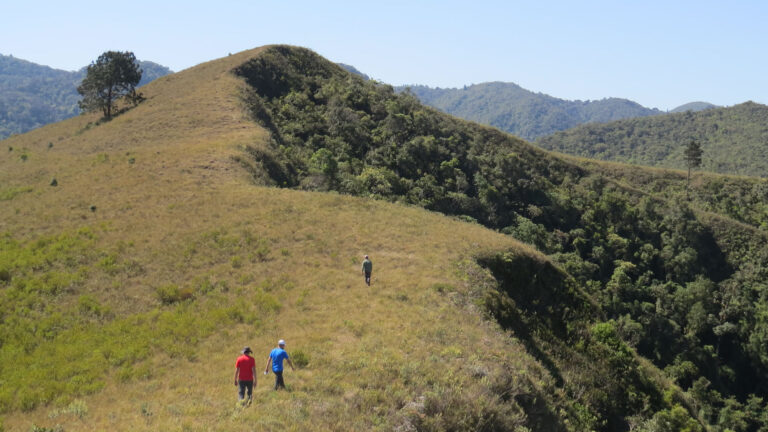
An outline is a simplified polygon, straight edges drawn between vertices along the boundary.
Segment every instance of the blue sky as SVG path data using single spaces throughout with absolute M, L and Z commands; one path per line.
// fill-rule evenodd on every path
M 488 81 L 514 82 L 530 90 L 566 99 L 596 100 L 606 97 L 626 97 L 647 106 L 667 110 L 688 102 L 700 100 L 730 106 L 748 100 L 768 104 L 768 2 L 756 0 L 707 1 L 628 1 L 417 1 L 366 2 L 362 1 L 156 1 L 137 0 L 130 2 L 3 0 L 0 5 L 0 53 L 71 71 L 87 65 L 105 50 L 132 50 L 139 59 L 155 61 L 176 71 L 239 51 L 271 43 L 285 43 L 307 47 L 334 61 L 350 64 L 378 80 L 392 84 L 422 84 L 449 88 Z

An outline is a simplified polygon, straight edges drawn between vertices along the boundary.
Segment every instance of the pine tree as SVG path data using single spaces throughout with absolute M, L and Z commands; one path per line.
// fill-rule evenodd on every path
M 143 98 L 141 94 L 136 92 L 135 87 L 141 81 L 142 71 L 137 60 L 132 52 L 125 52 L 109 51 L 104 53 L 94 62 L 88 66 L 86 76 L 76 91 L 84 97 L 79 103 L 79 108 L 85 112 L 102 110 L 106 119 L 110 119 L 114 113 L 117 99 L 125 97 L 136 106 Z
M 702 160 L 702 156 L 703 152 L 699 143 L 692 139 L 688 144 L 684 153 L 684 157 L 688 171 L 686 193 L 686 197 L 690 200 L 688 193 L 689 193 L 691 172 L 693 168 L 697 168 L 701 166 Z

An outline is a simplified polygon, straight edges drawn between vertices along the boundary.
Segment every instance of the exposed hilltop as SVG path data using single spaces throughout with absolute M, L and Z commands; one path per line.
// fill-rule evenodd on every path
M 618 98 L 610 98 L 594 101 L 570 101 L 527 90 L 513 83 L 492 82 L 466 86 L 460 89 L 450 89 L 434 88 L 419 85 L 398 87 L 398 92 L 408 89 L 424 103 L 448 113 L 465 119 L 493 126 L 528 140 L 531 140 L 585 123 L 606 122 L 631 117 L 638 117 L 662 114 L 659 110 L 646 108 L 632 101 Z
M 637 164 L 681 169 L 685 168 L 683 153 L 684 147 L 692 139 L 700 143 L 704 152 L 702 169 L 719 173 L 760 176 L 765 178 L 768 168 L 768 106 L 750 102 L 730 107 L 708 109 L 696 112 L 690 111 L 666 115 L 622 120 L 605 124 L 584 125 L 541 138 L 536 143 L 543 148 L 588 158 L 625 162 Z
M 85 68 L 72 72 L 54 69 L 10 56 L 0 55 L 0 140 L 14 134 L 22 133 L 44 125 L 69 118 L 79 113 L 77 102 L 81 99 L 76 89 L 85 75 Z M 138 86 L 144 85 L 162 76 L 172 73 L 170 69 L 150 61 L 139 61 L 143 72 L 142 79 Z
M 88 114 L 5 140 L 10 150 L 0 159 L 0 230 L 5 232 L 0 250 L 0 337 L 0 401 L 7 429 L 29 430 L 32 424 L 69 429 L 192 430 L 274 429 L 321 430 L 414 430 L 651 431 L 665 425 L 702 431 L 704 425 L 735 429 L 763 427 L 765 407 L 765 270 L 768 266 L 760 181 L 696 175 L 691 208 L 682 205 L 684 173 L 574 160 L 546 152 L 509 135 L 439 113 L 386 86 L 358 78 L 306 49 L 278 46 L 244 52 L 159 79 L 144 88 L 147 101 L 106 123 Z M 279 338 L 285 338 L 300 370 L 286 377 L 292 393 L 271 393 L 261 379 L 253 408 L 235 409 L 231 375 L 237 350 L 248 344 L 261 356 Z M 727 195 L 703 202 L 697 194 L 718 183 L 745 190 L 741 213 L 732 215 Z M 364 252 L 374 259 L 374 285 L 363 285 L 358 264 Z

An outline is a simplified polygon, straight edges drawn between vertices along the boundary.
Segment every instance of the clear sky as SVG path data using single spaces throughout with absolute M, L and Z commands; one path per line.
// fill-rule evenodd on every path
M 489 81 L 514 82 L 527 89 L 566 99 L 592 100 L 620 96 L 663 111 L 691 101 L 704 101 L 728 106 L 750 100 L 768 104 L 768 0 L 710 0 L 514 1 L 324 1 L 134 0 L 130 2 L 62 0 L 0 0 L 0 53 L 61 69 L 74 70 L 90 63 L 105 50 L 131 50 L 139 59 L 157 62 L 177 71 L 232 53 L 272 43 L 285 43 L 308 47 L 331 60 L 350 64 L 377 80 L 396 85 L 407 84 L 452 87 Z

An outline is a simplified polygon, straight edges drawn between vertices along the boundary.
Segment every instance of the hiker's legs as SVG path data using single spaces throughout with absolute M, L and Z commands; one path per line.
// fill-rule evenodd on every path
M 253 381 L 247 381 L 239 380 L 238 400 L 242 401 L 245 397 L 247 390 L 248 399 L 251 399 L 252 395 L 253 385 Z
M 253 381 L 246 381 L 245 384 L 247 391 L 247 399 L 250 401 L 252 399 L 253 387 Z
M 371 273 L 369 272 L 365 272 L 365 281 L 368 286 L 370 286 Z
M 277 390 L 282 387 L 285 390 L 285 386 L 283 378 L 283 371 L 278 371 L 280 372 L 274 372 L 275 376 L 275 382 L 274 389 Z

